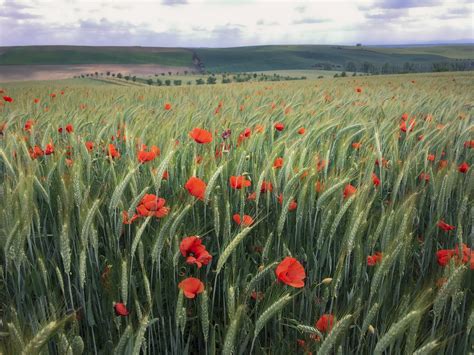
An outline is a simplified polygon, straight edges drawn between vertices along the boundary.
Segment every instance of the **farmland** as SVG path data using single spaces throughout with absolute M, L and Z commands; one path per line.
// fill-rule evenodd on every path
M 418 74 L 275 82 L 257 82 L 175 87 L 121 86 L 89 79 L 2 84 L 0 113 L 0 352 L 7 354 L 33 353 L 72 354 L 110 353 L 125 354 L 304 354 L 465 354 L 473 350 L 474 304 L 473 136 L 474 74 L 470 72 L 434 74 Z M 212 64 L 216 54 L 209 51 L 201 56 Z M 238 70 L 241 66 L 227 64 L 218 70 Z M 252 71 L 267 70 L 264 64 Z

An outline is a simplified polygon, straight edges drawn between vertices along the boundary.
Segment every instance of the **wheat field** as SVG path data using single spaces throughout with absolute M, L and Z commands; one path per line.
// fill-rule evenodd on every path
M 265 84 L 254 83 L 167 88 L 102 85 L 89 80 L 4 84 L 0 112 L 0 303 L 0 353 L 16 354 L 465 354 L 473 351 L 474 301 L 474 271 L 473 140 L 474 74 L 452 73 L 327 79 Z

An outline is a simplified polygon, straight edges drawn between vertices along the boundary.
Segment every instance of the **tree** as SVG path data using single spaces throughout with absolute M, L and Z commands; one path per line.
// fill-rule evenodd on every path
M 165 84 L 166 86 L 170 86 L 171 84 L 171 80 L 167 80 L 169 79 L 165 80 Z
M 341 77 L 346 77 L 347 75 L 345 71 L 344 70 L 341 74 Z
M 111 72 L 110 74 L 110 71 L 107 71 L 106 74 L 108 76 L 110 76 Z
M 153 83 L 153 81 L 150 77 L 148 80 L 147 78 L 147 83 L 148 85 L 152 85 Z
M 129 81 L 130 79 L 130 77 L 131 76 L 127 75 L 123 78 L 125 78 L 125 80 Z
M 159 79 L 157 79 L 157 84 L 158 86 L 162 86 L 163 84 L 163 82 Z
M 133 82 L 136 82 L 136 76 L 133 76 L 132 79 Z
M 118 73 L 117 76 L 117 78 L 121 79 L 122 78 L 122 74 L 120 73 Z
M 182 85 L 182 80 L 174 80 L 173 83 L 175 86 L 179 86 Z
M 209 76 L 207 79 L 207 84 L 216 84 L 217 79 L 213 76 Z
M 340 76 L 336 73 L 334 76 L 334 78 L 338 78 Z
M 196 84 L 199 85 L 203 85 L 205 83 L 203 79 L 201 78 L 200 78 L 196 80 Z

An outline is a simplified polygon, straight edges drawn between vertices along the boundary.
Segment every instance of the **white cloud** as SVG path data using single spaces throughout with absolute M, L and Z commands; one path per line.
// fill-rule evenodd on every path
M 370 44 L 409 43 L 437 40 L 441 42 L 462 39 L 473 40 L 472 14 L 473 4 L 438 0 L 314 0 L 310 1 L 234 0 L 144 0 L 135 1 L 49 0 L 21 1 L 17 0 L 0 0 L 0 45 L 55 44 L 182 46 L 231 46 L 261 44 L 297 43 L 312 44 L 352 44 L 358 42 Z

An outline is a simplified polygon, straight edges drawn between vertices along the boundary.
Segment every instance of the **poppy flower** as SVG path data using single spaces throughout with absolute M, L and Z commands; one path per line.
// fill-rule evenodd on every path
M 414 119 L 411 119 L 407 128 L 407 122 L 404 119 L 400 124 L 400 130 L 403 132 L 409 132 L 413 131 L 414 127 L 415 127 L 415 123 L 416 123 Z
M 30 132 L 33 125 L 34 125 L 34 121 L 32 120 L 28 120 L 25 122 L 24 129 L 25 131 Z
M 115 158 L 120 158 L 120 153 L 116 148 L 114 144 L 109 144 L 108 148 L 109 156 L 114 159 Z
M 36 104 L 40 102 L 40 99 L 39 98 L 35 98 L 34 101 L 35 105 Z
M 234 214 L 233 217 L 234 222 L 239 225 L 241 225 L 247 227 L 253 224 L 254 221 L 252 217 L 248 215 L 243 214 L 243 218 L 241 218 L 240 214 Z
M 362 147 L 362 143 L 358 142 L 354 142 L 353 144 L 352 142 L 352 148 L 357 150 L 361 148 Z
M 163 173 L 162 178 L 162 180 L 168 180 L 169 178 L 169 173 L 166 169 Z
M 323 183 L 318 180 L 315 184 L 315 188 L 316 192 L 320 193 L 321 192 L 324 190 L 324 186 Z
M 186 258 L 186 263 L 191 264 L 196 264 L 199 269 L 203 265 L 207 265 L 212 260 L 212 256 L 209 254 L 204 245 L 202 245 L 202 240 L 197 236 L 191 236 L 183 239 L 180 244 L 180 251 L 182 255 Z
M 33 147 L 35 148 L 30 148 L 29 153 L 31 158 L 34 159 L 39 158 L 37 157 L 42 157 L 44 155 L 44 151 L 38 146 L 37 145 Z
M 261 193 L 269 192 L 273 191 L 273 187 L 272 183 L 264 180 L 262 183 L 260 190 Z
M 280 168 L 283 166 L 283 158 L 279 157 L 275 159 L 273 166 L 273 168 L 279 169 Z
M 235 189 L 239 189 L 251 186 L 251 181 L 247 180 L 245 176 L 231 176 L 229 180 L 231 188 Z
M 201 200 L 204 200 L 205 194 L 206 189 L 207 187 L 206 183 L 202 180 L 196 177 L 191 177 L 186 183 L 184 187 L 191 195 Z
M 165 206 L 167 200 L 160 198 L 153 194 L 146 194 L 142 199 L 140 203 L 136 209 L 139 216 L 145 217 L 154 216 L 158 218 L 162 218 L 166 216 L 169 212 L 169 207 Z
M 256 301 L 260 301 L 263 300 L 264 296 L 264 293 L 260 291 L 256 291 L 254 289 L 251 293 L 250 297 L 254 300 Z
M 421 181 L 425 181 L 427 184 L 430 180 L 430 175 L 426 173 L 422 172 L 419 176 L 419 180 Z
M 231 131 L 232 130 L 228 129 L 224 131 L 221 136 L 224 140 L 230 137 L 231 135 Z
M 438 169 L 441 170 L 447 167 L 448 163 L 448 161 L 446 160 L 440 160 L 438 164 Z
M 3 96 L 4 101 L 12 103 L 14 100 L 14 99 L 9 96 Z
M 303 135 L 305 134 L 306 130 L 304 127 L 302 127 L 298 130 L 298 134 Z
M 198 163 L 198 165 L 202 163 L 203 159 L 204 158 L 200 155 L 196 156 L 195 161 L 197 165 Z
M 208 131 L 203 129 L 198 128 L 194 128 L 190 133 L 190 137 L 194 139 L 197 143 L 202 144 L 206 144 L 212 142 L 212 136 L 211 132 Z
M 456 229 L 456 227 L 448 224 L 443 221 L 445 220 L 440 220 L 437 224 L 438 227 L 444 231 L 448 232 Z
M 350 184 L 347 184 L 344 189 L 343 193 L 344 199 L 346 199 L 351 196 L 355 194 L 357 192 L 357 188 Z
M 405 114 L 402 114 L 401 118 L 404 122 L 405 121 L 407 120 L 409 116 L 408 113 L 403 113 Z
M 191 299 L 195 299 L 196 295 L 202 293 L 204 290 L 204 284 L 198 279 L 193 277 L 189 277 L 180 282 L 178 286 L 183 292 L 185 297 Z
M 297 202 L 294 200 L 292 200 L 289 205 L 288 207 L 288 211 L 292 211 L 296 209 L 297 207 Z M 281 206 L 283 203 L 283 194 L 281 193 L 278 197 L 278 201 Z
M 137 158 L 139 162 L 143 164 L 144 163 L 151 161 L 155 159 L 156 155 L 153 151 L 147 151 L 143 149 L 137 153 Z
M 66 128 L 67 133 L 71 133 L 75 130 L 73 130 L 73 126 L 71 124 L 67 124 L 69 125 L 66 125 L 65 130 Z
M 441 249 L 443 250 L 438 250 L 436 253 L 437 261 L 440 266 L 444 267 L 449 264 L 449 263 L 451 259 L 455 254 L 455 251 L 450 249 Z
M 274 128 L 278 131 L 283 131 L 284 129 L 284 125 L 281 123 L 276 123 L 274 126 Z
M 264 131 L 264 126 L 262 125 L 257 124 L 255 127 L 254 131 L 257 133 L 263 133 Z
M 55 93 L 51 93 L 49 96 L 52 98 L 55 98 L 56 96 L 56 94 Z
M 58 133 L 62 133 L 63 132 L 63 128 L 61 127 L 58 128 Z
M 47 144 L 44 152 L 45 155 L 49 155 L 54 153 L 54 145 L 52 143 L 48 143 L 50 144 Z
M 376 174 L 374 173 L 372 173 L 372 181 L 375 187 L 379 186 L 380 184 L 380 180 Z
M 73 165 L 74 161 L 72 159 L 66 158 L 65 161 L 67 166 L 70 167 Z
M 172 107 L 170 103 L 166 103 L 164 106 L 164 109 L 168 111 L 171 110 Z
M 94 143 L 90 141 L 86 141 L 88 142 L 85 142 L 85 145 L 88 151 L 92 151 L 94 148 Z
M 375 254 L 367 256 L 367 265 L 369 266 L 373 266 L 377 264 L 377 263 L 381 263 L 383 254 L 379 252 L 376 252 Z
M 466 162 L 464 162 L 458 166 L 458 171 L 462 173 L 466 173 L 469 169 L 469 164 Z
M 474 148 L 474 140 L 468 140 L 470 141 L 465 141 L 463 145 L 465 149 L 466 148 L 472 148 L 470 149 Z
M 249 193 L 247 197 L 247 200 L 251 201 L 255 201 L 256 199 L 256 192 L 252 192 L 254 193 Z
M 361 87 L 357 87 L 356 90 L 357 93 L 361 93 L 362 92 L 362 88 Z
M 124 303 L 119 302 L 114 304 L 114 310 L 117 316 L 120 316 L 125 317 L 129 315 L 129 311 L 126 307 Z
M 285 257 L 278 265 L 275 271 L 278 280 L 288 285 L 296 288 L 300 288 L 304 287 L 304 280 L 306 276 L 305 271 L 303 267 L 296 258 L 289 257 Z
M 334 315 L 330 314 L 323 314 L 318 320 L 315 324 L 315 328 L 319 330 L 319 331 L 323 333 L 327 333 L 331 331 L 333 327 L 334 323 Z

